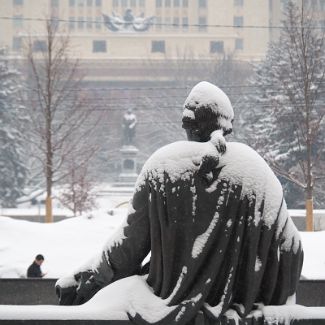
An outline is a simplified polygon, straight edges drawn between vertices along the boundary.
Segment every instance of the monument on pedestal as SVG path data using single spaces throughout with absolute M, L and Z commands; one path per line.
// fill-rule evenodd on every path
M 135 130 L 137 122 L 136 116 L 133 112 L 132 109 L 128 109 L 126 113 L 123 116 L 122 126 L 123 130 L 123 145 L 120 150 L 121 154 L 121 172 L 118 178 L 118 186 L 120 185 L 122 186 L 129 185 L 133 186 L 138 176 L 137 171 L 137 156 L 138 150 L 134 144 Z

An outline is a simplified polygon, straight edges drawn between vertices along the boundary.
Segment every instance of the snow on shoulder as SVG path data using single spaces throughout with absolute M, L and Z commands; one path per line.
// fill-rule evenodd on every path
M 191 141 L 178 141 L 165 146 L 159 149 L 146 161 L 138 178 L 136 185 L 136 189 L 143 185 L 146 179 L 151 180 L 159 180 L 159 182 L 163 183 L 165 174 L 167 174 L 172 182 L 174 182 L 180 179 L 185 180 L 190 178 L 193 173 L 199 169 L 203 158 L 207 156 L 213 157 L 217 157 L 220 155 L 214 144 L 210 141 L 203 143 Z

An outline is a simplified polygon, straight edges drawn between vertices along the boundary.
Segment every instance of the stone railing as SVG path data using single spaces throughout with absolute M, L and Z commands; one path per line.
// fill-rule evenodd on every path
M 273 325 L 325 325 L 325 307 L 306 307 L 297 305 L 291 306 L 269 306 L 264 308 L 263 313 L 257 313 L 252 317 L 244 319 L 225 317 L 216 322 L 208 322 L 204 319 L 202 314 L 198 315 L 193 325 Z M 57 279 L 0 279 L 0 305 L 17 305 L 11 307 L 19 309 L 30 308 L 37 310 L 38 306 L 16 306 L 19 305 L 52 305 L 47 308 L 57 308 L 58 316 L 60 313 L 60 308 L 66 308 L 68 307 L 56 306 L 57 300 L 55 294 L 54 285 Z M 131 325 L 132 323 L 126 320 L 114 320 L 78 319 L 60 320 L 46 319 L 42 316 L 43 319 L 20 319 L 19 313 L 15 314 L 13 309 L 11 319 L 1 319 L 1 312 L 0 315 L 0 325 L 64 325 Z M 297 302 L 306 306 L 325 306 L 325 280 L 315 280 L 313 281 L 301 280 L 298 287 L 297 294 Z M 95 314 L 88 318 L 96 318 Z

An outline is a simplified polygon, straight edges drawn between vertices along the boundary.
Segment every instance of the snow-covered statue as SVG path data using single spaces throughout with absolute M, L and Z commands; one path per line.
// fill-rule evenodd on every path
M 132 145 L 134 144 L 134 140 L 136 128 L 137 120 L 136 116 L 133 112 L 132 109 L 128 109 L 126 113 L 123 116 L 122 126 L 123 130 L 123 144 L 126 145 Z
M 147 31 L 153 23 L 155 17 L 149 17 L 145 18 L 143 13 L 139 17 L 134 17 L 131 9 L 126 9 L 125 13 L 123 17 L 118 16 L 113 12 L 112 16 L 110 16 L 103 14 L 104 22 L 105 26 L 110 30 L 114 32 L 132 31 L 141 32 Z
M 109 241 L 99 257 L 72 276 L 58 280 L 57 287 L 61 304 L 80 304 L 87 301 L 99 290 L 105 286 L 89 303 L 97 299 L 113 285 L 111 292 L 117 292 L 125 282 L 142 281 L 147 291 L 130 289 L 125 296 L 123 307 L 132 321 L 137 324 L 189 324 L 198 314 L 207 319 L 203 324 L 212 324 L 224 316 L 237 314 L 241 317 L 247 316 L 251 311 L 264 305 L 283 305 L 294 295 L 301 271 L 303 254 L 299 235 L 288 213 L 280 183 L 264 160 L 253 150 L 244 144 L 225 141 L 224 136 L 232 131 L 233 110 L 228 98 L 218 87 L 206 82 L 201 82 L 193 88 L 184 105 L 183 124 L 190 141 L 179 141 L 163 147 L 155 152 L 146 162 L 138 178 L 133 198 L 130 204 L 126 222 Z M 142 265 L 145 258 L 151 252 L 150 263 L 146 270 Z M 151 299 L 140 296 L 144 292 L 153 295 Z M 147 271 L 148 275 L 138 275 Z

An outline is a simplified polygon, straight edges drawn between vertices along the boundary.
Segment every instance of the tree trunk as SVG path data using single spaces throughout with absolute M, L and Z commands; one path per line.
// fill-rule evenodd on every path
M 311 186 L 307 186 L 306 193 L 306 200 L 305 204 L 306 210 L 306 231 L 314 231 L 314 227 L 313 208 L 313 190 Z
M 313 207 L 313 184 L 312 163 L 312 142 L 310 136 L 309 110 L 308 108 L 307 110 L 307 118 L 308 116 L 307 123 L 307 132 L 308 132 L 306 145 L 307 143 L 307 172 L 306 179 L 307 177 L 306 196 L 306 204 L 305 202 L 306 210 L 306 231 L 314 231 Z
M 306 202 L 306 231 L 314 231 L 314 226 L 313 209 L 313 199 L 307 199 Z
M 45 220 L 48 224 L 49 223 L 53 222 L 52 201 L 52 196 L 53 174 L 53 169 L 52 165 L 53 161 L 52 147 L 51 130 L 51 118 L 50 111 L 48 108 L 47 112 L 46 127 L 46 137 L 47 141 L 46 146 L 47 150 L 46 157 L 46 190 L 47 194 L 46 201 L 46 211 Z
M 47 196 L 46 199 L 46 209 L 45 222 L 47 223 L 51 223 L 53 222 L 52 205 L 52 198 L 49 196 Z

